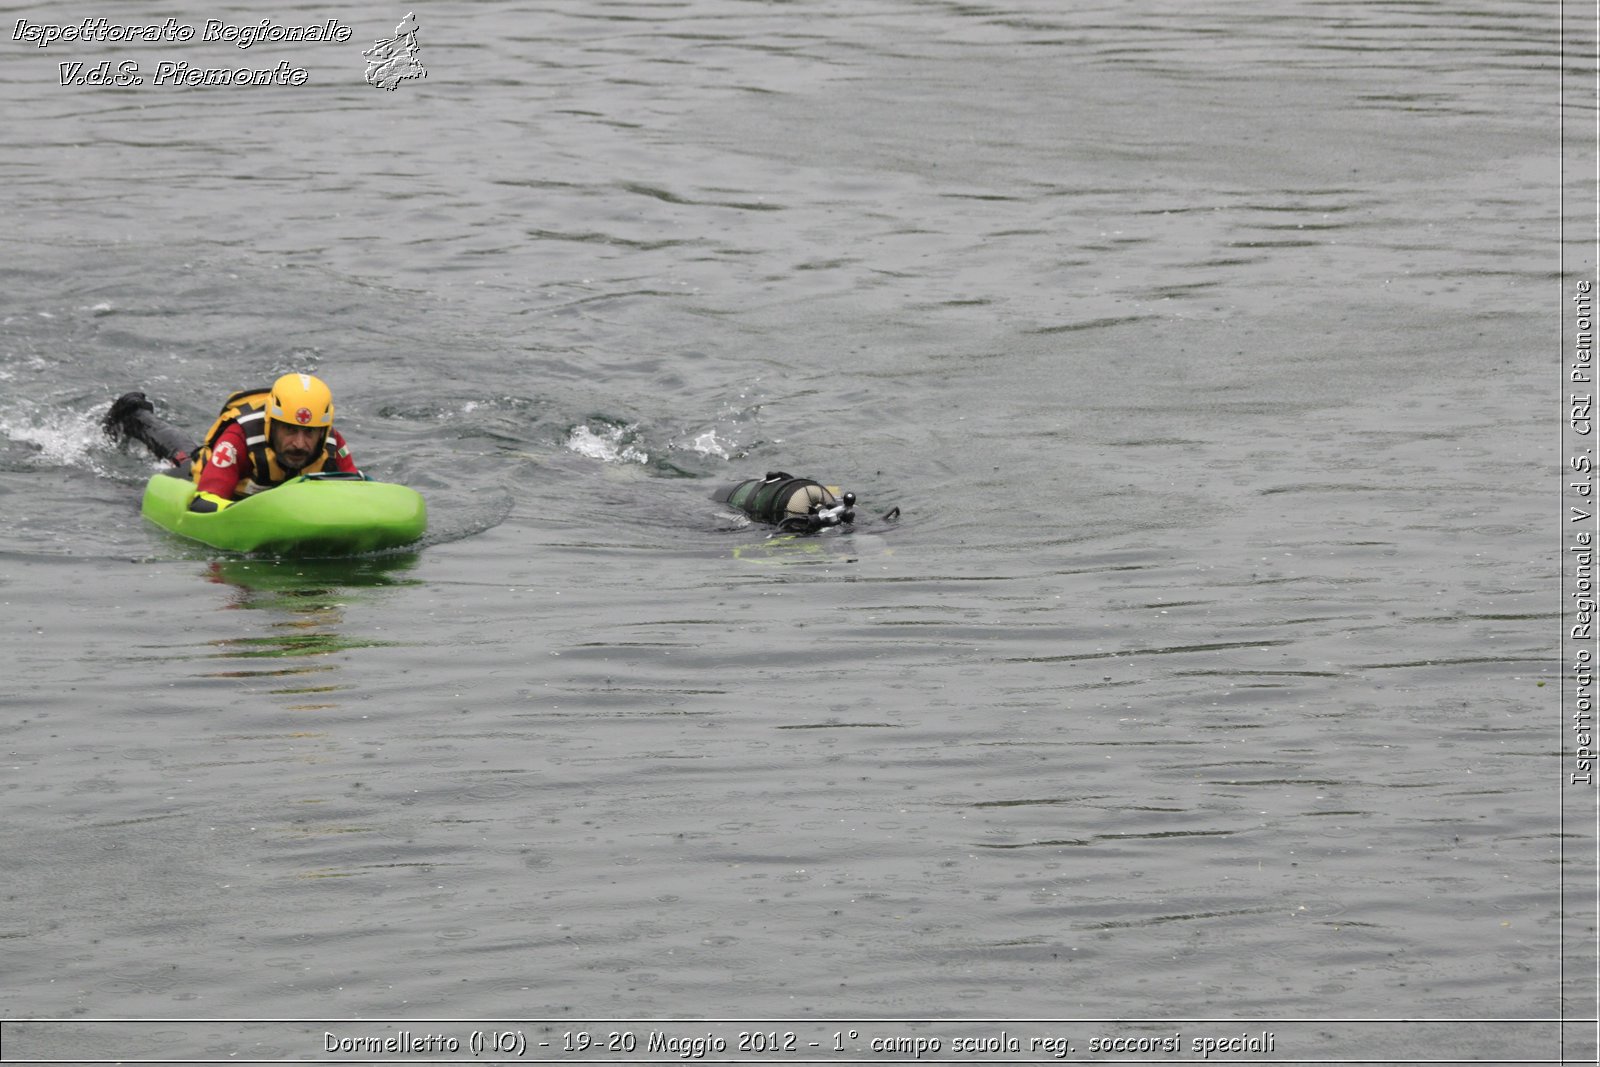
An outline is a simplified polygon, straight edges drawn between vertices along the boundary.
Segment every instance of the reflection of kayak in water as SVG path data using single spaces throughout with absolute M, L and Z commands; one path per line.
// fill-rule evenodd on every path
M 289 605 L 307 605 L 310 612 L 323 611 L 348 600 L 353 591 L 413 585 L 419 580 L 409 575 L 420 557 L 416 552 L 399 552 L 355 558 L 307 559 L 221 557 L 208 561 L 204 576 L 210 581 L 235 587 L 242 592 L 267 598 L 280 597 Z
M 256 493 L 216 512 L 195 512 L 188 509 L 197 489 L 187 477 L 158 473 L 149 478 L 141 505 L 144 516 L 170 532 L 225 550 L 308 556 L 352 555 L 402 546 L 420 539 L 427 525 L 426 505 L 419 492 L 396 484 L 363 480 L 360 476 L 304 475 L 270 490 Z

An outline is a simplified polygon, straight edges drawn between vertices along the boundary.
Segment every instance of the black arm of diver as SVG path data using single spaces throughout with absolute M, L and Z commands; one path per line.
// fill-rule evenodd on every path
M 159 458 L 180 466 L 189 462 L 200 448 L 189 435 L 165 422 L 155 415 L 153 406 L 143 393 L 133 392 L 119 397 L 108 412 L 103 423 L 106 433 L 114 438 L 125 436 L 141 442 Z

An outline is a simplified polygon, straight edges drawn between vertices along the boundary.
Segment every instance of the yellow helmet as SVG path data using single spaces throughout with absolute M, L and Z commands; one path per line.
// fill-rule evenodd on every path
M 299 427 L 326 428 L 333 426 L 334 406 L 330 389 L 322 380 L 304 373 L 289 373 L 278 378 L 272 386 L 266 412 L 268 419 Z

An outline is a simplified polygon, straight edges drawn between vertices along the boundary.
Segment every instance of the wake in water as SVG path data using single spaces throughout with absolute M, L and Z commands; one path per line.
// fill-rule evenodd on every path
M 576 454 L 609 463 L 632 463 L 645 464 L 649 462 L 649 454 L 637 446 L 639 426 L 635 423 L 627 425 L 602 425 L 599 431 L 592 429 L 586 424 L 581 424 L 573 428 L 566 440 L 565 447 Z
M 0 413 L 0 435 L 4 440 L 0 447 L 0 469 L 19 472 L 65 468 L 79 470 L 125 483 L 131 483 L 163 465 L 147 455 L 133 455 L 119 448 L 105 436 L 101 425 L 104 409 L 99 405 L 80 411 L 22 402 L 16 407 Z
M 580 455 L 607 463 L 632 463 L 647 465 L 651 464 L 651 448 L 639 423 L 615 424 L 599 422 L 597 428 L 583 422 L 572 429 L 563 445 L 566 449 Z M 749 453 L 733 440 L 720 434 L 718 428 L 713 427 L 674 437 L 655 451 L 658 462 L 667 463 L 666 457 L 702 457 L 723 460 L 743 457 Z
M 569 429 L 562 446 L 569 451 L 604 463 L 652 466 L 661 473 L 689 477 L 721 474 L 715 463 L 708 465 L 706 460 L 726 462 L 746 458 L 763 442 L 756 431 L 761 404 L 747 404 L 740 406 L 728 405 L 708 422 L 655 434 L 641 421 L 614 420 L 603 416 L 593 416 Z

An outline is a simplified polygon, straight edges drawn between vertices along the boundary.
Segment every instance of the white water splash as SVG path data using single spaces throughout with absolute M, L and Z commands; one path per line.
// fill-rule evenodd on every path
M 100 427 L 101 411 L 77 412 L 39 409 L 28 414 L 13 411 L 0 414 L 0 434 L 15 442 L 33 446 L 37 451 L 33 459 L 40 466 L 68 466 L 103 473 L 96 454 L 106 443 Z
M 631 462 L 643 464 L 648 462 L 648 455 L 626 440 L 628 436 L 637 430 L 637 425 L 621 426 L 605 426 L 598 433 L 585 425 L 581 424 L 572 430 L 565 445 L 568 449 L 581 455 L 607 462 Z
M 719 438 L 715 429 L 705 431 L 694 438 L 685 446 L 685 450 L 708 456 L 712 456 L 723 459 L 730 459 L 729 447 L 732 442 L 724 442 Z

